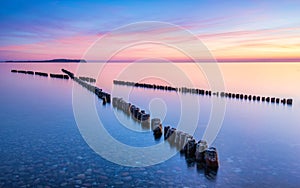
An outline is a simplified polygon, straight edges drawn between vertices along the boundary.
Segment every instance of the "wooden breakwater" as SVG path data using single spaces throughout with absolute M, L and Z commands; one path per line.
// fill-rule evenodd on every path
M 64 73 L 66 74 L 48 73 L 50 74 L 43 72 L 38 72 L 22 70 L 18 70 L 12 69 L 11 72 L 13 73 L 17 73 L 35 75 L 41 76 L 48 77 L 49 74 L 51 78 L 68 79 L 70 78 L 74 80 L 76 82 L 90 91 L 96 94 L 103 102 L 103 104 L 110 103 L 111 99 L 111 95 L 108 93 L 101 91 L 103 90 L 99 88 L 88 83 L 86 83 L 92 81 L 92 82 L 96 81 L 95 79 L 87 77 L 82 77 L 81 79 L 75 76 L 74 75 L 73 73 L 67 70 L 63 69 L 60 70 Z
M 116 85 L 120 85 L 143 88 L 160 90 L 171 91 L 186 93 L 202 95 L 213 96 L 225 98 L 253 101 L 271 103 L 275 103 L 279 104 L 280 103 L 284 105 L 286 104 L 288 105 L 292 105 L 293 103 L 293 99 L 291 98 L 282 98 L 267 96 L 252 95 L 239 93 L 227 92 L 214 92 L 210 90 L 206 90 L 197 88 L 177 87 L 166 86 L 154 84 L 142 83 L 138 83 L 126 81 L 115 80 L 112 82 Z
M 96 79 L 88 77 L 80 76 L 79 75 L 79 79 L 80 79 L 84 81 L 92 83 L 96 82 Z
M 176 149 L 185 154 L 186 157 L 200 163 L 204 163 L 207 167 L 214 169 L 217 169 L 219 165 L 217 151 L 215 147 L 208 147 L 207 141 L 203 140 L 199 140 L 198 143 L 194 137 L 193 139 L 193 136 L 188 134 L 169 126 L 165 126 L 164 129 L 164 139 L 168 141 L 172 147 L 176 147 Z
M 50 77 L 55 78 L 65 79 L 69 79 L 69 76 L 64 74 L 56 74 L 50 73 Z
M 67 70 L 63 69 L 61 69 L 61 71 L 68 75 L 71 79 L 74 79 L 74 74 L 71 72 Z
M 14 70 L 14 69 L 10 71 L 13 73 L 17 73 L 28 74 L 32 75 L 35 73 L 33 71 L 19 70 Z
M 96 95 L 102 100 L 104 105 L 111 102 L 111 96 L 110 94 L 103 91 L 99 88 L 90 84 L 83 80 L 78 77 L 75 76 L 74 73 L 71 72 L 65 69 L 61 69 L 61 71 L 68 75 L 69 77 L 82 86 L 92 92 Z
M 44 72 L 40 72 L 36 71 L 37 72 L 32 71 L 20 70 L 14 70 L 14 69 L 10 71 L 13 73 L 20 73 L 24 74 L 35 75 L 39 76 L 48 77 L 49 74 Z M 68 79 L 69 79 L 69 76 L 64 74 L 58 74 L 50 73 L 50 77 L 53 78 Z
M 35 75 L 44 76 L 44 77 L 48 77 L 48 73 L 40 72 L 35 72 Z
M 163 126 L 161 120 L 158 118 L 152 118 L 151 121 L 151 128 L 155 140 L 159 140 L 163 134 L 165 140 L 169 143 L 171 147 L 175 147 L 182 154 L 184 154 L 187 160 L 191 161 L 191 160 L 196 162 L 204 167 L 206 172 L 212 172 L 217 173 L 218 167 L 219 167 L 218 156 L 217 151 L 215 147 L 208 147 L 207 141 L 201 140 L 197 142 L 193 136 L 189 134 L 176 129 L 169 126 Z M 132 117 L 133 120 L 138 121 L 142 123 L 149 123 L 150 119 L 150 114 L 146 113 L 138 107 L 128 102 L 121 98 L 113 97 L 112 101 L 113 107 Z
M 197 162 L 197 167 L 199 165 L 204 167 L 205 173 L 209 173 L 213 172 L 212 174 L 216 175 L 219 165 L 218 160 L 218 156 L 216 148 L 212 147 L 208 147 L 206 141 L 202 140 L 196 141 L 192 136 L 188 134 L 176 129 L 169 126 L 163 126 L 161 121 L 159 118 L 155 118 L 151 119 L 151 125 L 150 124 L 150 114 L 145 112 L 145 110 L 142 110 L 137 106 L 125 101 L 121 98 L 115 97 L 112 100 L 114 107 L 128 115 L 134 120 L 140 122 L 142 126 L 147 125 L 151 126 L 151 128 L 155 140 L 159 140 L 164 134 L 164 139 L 169 143 L 171 147 L 176 147 L 179 152 L 185 155 L 187 161 L 193 161 Z M 55 78 L 59 78 L 63 79 L 70 78 L 85 88 L 94 93 L 101 99 L 103 100 L 103 104 L 110 103 L 111 94 L 104 92 L 99 88 L 88 83 L 83 79 L 78 78 L 73 73 L 67 70 L 63 69 L 61 71 L 67 75 L 56 74 L 50 73 L 50 77 Z M 48 73 L 38 72 L 19 70 L 11 70 L 11 72 L 16 73 L 32 74 L 43 76 L 48 76 Z
M 13 70 L 10 71 L 13 73 L 20 73 L 24 74 L 35 75 L 39 76 L 48 77 L 50 75 L 51 78 L 69 79 L 69 76 L 65 74 L 60 74 L 50 73 L 50 74 L 43 72 L 35 71 L 34 73 L 34 71 L 18 70 L 13 69 Z
M 131 115 L 132 119 L 136 121 L 142 122 L 149 121 L 150 117 L 150 114 L 146 113 L 145 110 L 141 110 L 140 108 L 135 105 L 131 104 L 132 103 L 127 102 L 121 98 L 115 97 L 113 97 L 112 101 L 113 107 L 115 107 L 120 110 L 122 110 L 125 114 L 130 115 Z

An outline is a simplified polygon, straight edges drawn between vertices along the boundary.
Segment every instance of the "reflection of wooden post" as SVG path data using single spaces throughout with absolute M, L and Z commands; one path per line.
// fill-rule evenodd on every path
M 141 125 L 144 130 L 149 130 L 150 128 L 150 121 L 148 120 L 144 121 L 143 122 L 142 120 Z

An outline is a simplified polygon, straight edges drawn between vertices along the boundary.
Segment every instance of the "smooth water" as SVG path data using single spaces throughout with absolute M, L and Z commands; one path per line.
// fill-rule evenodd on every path
M 156 165 L 144 167 L 128 167 L 115 164 L 101 157 L 90 148 L 80 134 L 74 117 L 72 105 L 72 88 L 78 86 L 71 80 L 64 80 L 30 75 L 11 73 L 10 69 L 20 69 L 58 73 L 63 68 L 76 72 L 77 64 L 0 64 L 0 86 L 1 90 L 0 103 L 0 187 L 26 187 L 30 186 L 41 187 L 48 186 L 52 187 L 61 186 L 94 187 L 184 187 L 300 187 L 300 181 L 300 111 L 299 92 L 300 64 L 269 63 L 263 64 L 245 64 L 233 63 L 220 65 L 227 91 L 238 92 L 268 96 L 293 97 L 294 101 L 292 106 L 232 99 L 219 98 L 226 101 L 226 111 L 222 127 L 213 144 L 218 150 L 220 166 L 216 178 L 212 179 L 206 177 L 203 169 L 199 169 L 195 163 L 190 163 L 179 153 L 168 160 Z M 151 113 L 152 117 L 159 117 L 163 120 L 163 124 L 175 127 L 180 120 L 182 100 L 192 101 L 199 101 L 200 107 L 199 120 L 194 135 L 197 140 L 201 139 L 209 119 L 213 97 L 137 88 L 131 88 L 129 97 L 129 101 Z M 162 143 L 166 145 L 165 149 L 174 150 L 169 144 L 154 140 L 151 131 L 144 129 L 137 123 L 110 105 L 104 105 L 92 94 L 82 87 L 82 95 L 95 98 L 97 111 L 106 129 L 119 142 L 138 147 L 144 147 Z M 127 64 L 118 63 L 107 66 L 104 71 L 98 79 L 97 86 L 108 92 L 126 90 L 125 86 L 112 86 L 112 81 Z M 208 88 L 209 85 L 202 75 L 194 74 L 193 64 L 178 64 L 179 68 L 190 74 L 197 87 Z M 118 121 L 126 122 L 126 127 Z M 164 83 L 162 80 L 150 80 Z M 119 96 L 123 92 L 114 92 Z M 126 159 L 126 153 L 121 157 Z

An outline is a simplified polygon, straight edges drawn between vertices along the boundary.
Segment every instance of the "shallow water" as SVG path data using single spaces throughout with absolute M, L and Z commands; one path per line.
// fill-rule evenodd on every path
M 234 63 L 220 65 L 227 91 L 268 96 L 293 97 L 295 103 L 291 106 L 222 98 L 217 99 L 226 102 L 226 110 L 224 120 L 220 131 L 212 145 L 218 149 L 220 167 L 215 179 L 210 179 L 205 176 L 203 169 L 197 169 L 196 164 L 187 162 L 184 157 L 179 153 L 164 162 L 151 166 L 143 167 L 128 167 L 115 164 L 101 157 L 90 148 L 81 135 L 75 120 L 72 103 L 72 88 L 79 86 L 71 80 L 64 80 L 28 75 L 11 73 L 10 69 L 20 69 L 60 73 L 60 68 L 65 68 L 75 72 L 78 65 L 70 64 L 0 64 L 0 86 L 1 90 L 0 105 L 0 139 L 0 187 L 48 186 L 119 187 L 167 187 L 300 187 L 300 136 L 300 127 L 299 78 L 300 64 L 269 63 L 265 64 L 244 64 Z M 182 115 L 182 101 L 192 102 L 199 101 L 200 106 L 199 119 L 194 135 L 197 140 L 201 139 L 209 119 L 212 102 L 212 97 L 138 88 L 127 88 L 123 86 L 112 86 L 112 80 L 129 65 L 120 63 L 108 65 L 98 78 L 97 86 L 118 96 L 127 97 L 122 91 L 129 89 L 130 93 L 128 100 L 133 103 L 151 113 L 152 117 L 158 116 L 163 120 L 163 124 L 176 127 Z M 154 140 L 151 131 L 143 129 L 140 125 L 129 118 L 120 111 L 115 110 L 111 105 L 104 106 L 94 95 L 83 88 L 79 87 L 81 93 L 83 97 L 94 99 L 97 112 L 108 133 L 118 141 L 136 147 L 146 147 L 160 143 L 165 144 L 166 150 L 175 151 L 167 142 Z M 204 76 L 194 73 L 193 64 L 178 64 L 178 68 L 185 71 L 193 81 L 195 86 L 208 89 L 209 85 Z M 164 80 L 152 78 L 142 80 L 164 83 Z M 119 160 L 124 160 L 129 156 L 124 153 Z M 152 67 L 157 71 L 159 64 Z M 122 125 L 119 121 L 126 122 L 126 126 Z M 126 74 L 120 77 L 129 79 Z M 189 126 L 189 120 L 184 121 Z

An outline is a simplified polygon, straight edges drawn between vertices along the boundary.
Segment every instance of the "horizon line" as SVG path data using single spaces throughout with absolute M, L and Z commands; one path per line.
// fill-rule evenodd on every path
M 217 58 L 214 60 L 211 59 L 207 60 L 203 59 L 199 60 L 185 59 L 167 59 L 173 62 L 204 62 L 202 63 L 208 62 L 206 63 L 213 62 L 300 62 L 300 58 Z M 139 60 L 140 59 L 112 59 L 107 61 L 105 60 L 91 60 L 71 58 L 55 58 L 51 59 L 46 59 L 40 60 L 42 59 L 38 59 L 32 60 L 34 59 L 28 60 L 0 60 L 0 62 L 5 63 L 25 63 L 36 62 L 47 63 L 48 60 L 50 64 L 52 60 L 77 60 L 86 61 L 86 63 L 91 62 L 135 62 Z M 143 59 L 142 62 L 161 62 L 164 60 L 147 59 Z

